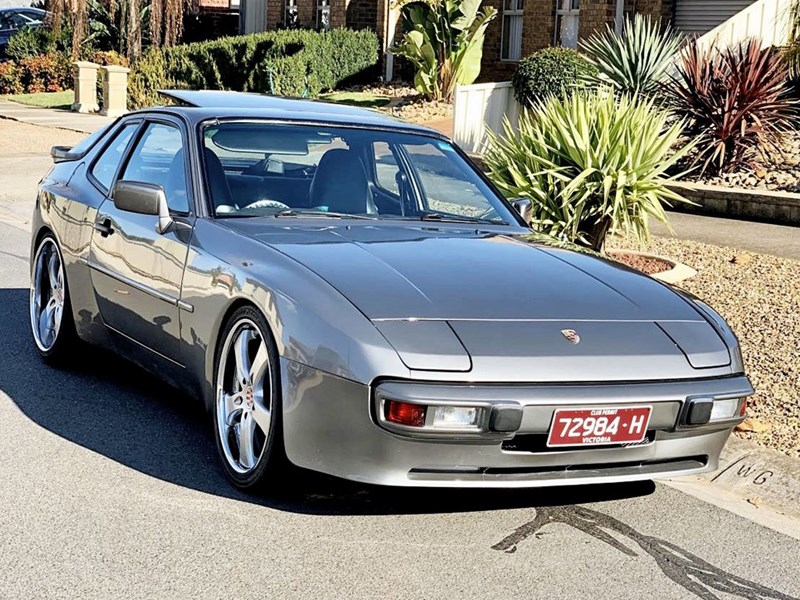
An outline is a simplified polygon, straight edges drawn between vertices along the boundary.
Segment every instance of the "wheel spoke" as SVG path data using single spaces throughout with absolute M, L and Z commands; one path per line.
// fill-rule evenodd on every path
M 241 395 L 237 393 L 235 394 L 228 394 L 224 392 L 221 392 L 224 402 L 224 411 L 225 421 L 228 426 L 233 426 L 236 422 L 241 411 Z M 239 404 L 235 404 L 237 399 L 239 400 Z
M 247 469 L 253 468 L 256 462 L 255 451 L 255 433 L 256 425 L 251 413 L 243 412 L 239 427 L 239 461 L 242 466 Z
M 56 252 L 52 251 L 49 258 L 48 265 L 48 272 L 49 282 L 51 290 L 58 287 L 60 266 L 58 256 Z
M 51 335 L 51 312 L 49 305 L 39 314 L 38 327 L 40 340 L 43 345 L 48 346 Z
M 249 380 L 249 376 L 251 365 L 250 357 L 248 352 L 249 348 L 249 343 L 253 335 L 253 330 L 245 328 L 240 333 L 233 344 L 235 356 L 236 379 L 239 384 L 244 384 Z
M 251 414 L 252 418 L 263 433 L 265 438 L 269 438 L 271 419 L 271 412 L 268 407 L 261 405 L 262 399 L 260 398 L 255 401 L 253 410 Z
M 249 376 L 250 380 L 254 386 L 258 386 L 264 377 L 268 361 L 268 353 L 266 343 L 261 339 L 258 349 L 250 367 Z

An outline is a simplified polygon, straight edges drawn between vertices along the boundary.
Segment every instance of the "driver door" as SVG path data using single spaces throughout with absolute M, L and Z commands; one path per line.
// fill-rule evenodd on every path
M 189 308 L 180 301 L 182 282 L 194 220 L 191 209 L 186 154 L 186 138 L 179 122 L 159 118 L 159 121 L 145 121 L 117 180 L 138 181 L 161 185 L 164 189 L 173 223 L 163 234 L 157 231 L 158 217 L 127 212 L 116 207 L 112 198 L 107 197 L 98 210 L 91 245 L 92 280 L 100 314 L 105 324 L 110 328 L 174 362 L 181 364 L 180 311 Z

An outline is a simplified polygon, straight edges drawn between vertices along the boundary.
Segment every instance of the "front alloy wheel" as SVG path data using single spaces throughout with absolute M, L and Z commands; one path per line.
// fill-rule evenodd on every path
M 218 447 L 227 475 L 240 488 L 251 488 L 261 483 L 277 461 L 282 446 L 276 439 L 280 433 L 277 424 L 280 411 L 277 392 L 277 366 L 276 353 L 263 316 L 254 308 L 245 307 L 236 311 L 223 331 L 222 342 L 217 357 L 215 388 L 215 431 Z

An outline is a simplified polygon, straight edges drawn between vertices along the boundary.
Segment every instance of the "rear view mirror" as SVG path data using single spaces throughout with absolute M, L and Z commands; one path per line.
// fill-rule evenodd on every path
M 115 206 L 121 210 L 139 214 L 159 216 L 157 228 L 158 233 L 164 233 L 172 223 L 164 190 L 161 185 L 134 181 L 118 181 L 113 188 L 111 197 Z
M 71 152 L 72 148 L 71 146 L 53 146 L 51 149 L 51 156 L 54 163 L 58 163 L 77 159 L 79 155 Z
M 520 198 L 512 201 L 512 205 L 514 209 L 518 212 L 523 219 L 527 225 L 530 225 L 532 216 L 532 210 L 533 208 L 531 199 L 526 198 Z

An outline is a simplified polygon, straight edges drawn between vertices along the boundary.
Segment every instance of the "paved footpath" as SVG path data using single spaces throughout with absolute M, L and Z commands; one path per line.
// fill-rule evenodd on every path
M 26 122 L 31 124 L 64 129 L 86 133 L 92 133 L 106 124 L 110 123 L 113 119 L 96 114 L 82 114 L 63 110 L 34 107 L 16 103 L 11 101 L 0 99 L 0 117 Z

